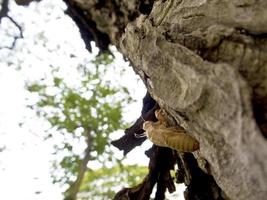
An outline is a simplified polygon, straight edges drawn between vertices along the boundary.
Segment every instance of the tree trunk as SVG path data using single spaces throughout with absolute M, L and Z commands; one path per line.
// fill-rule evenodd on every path
M 84 157 L 80 164 L 78 174 L 76 179 L 75 182 L 72 183 L 66 192 L 65 199 L 66 200 L 75 200 L 77 199 L 77 195 L 79 191 L 81 185 L 86 171 L 88 168 L 87 166 L 89 161 L 91 157 L 92 142 L 90 133 L 92 132 L 88 131 L 87 142 L 87 146 L 84 152 Z
M 267 56 L 267 0 L 198 0 L 184 1 L 180 0 L 134 1 L 101 0 L 97 1 L 83 0 L 65 0 L 68 6 L 68 13 L 74 20 L 80 28 L 83 38 L 86 42 L 95 41 L 102 50 L 106 50 L 109 43 L 114 44 L 130 61 L 136 73 L 141 77 L 149 92 L 161 107 L 166 110 L 173 122 L 181 126 L 200 143 L 200 150 L 195 153 L 188 155 L 180 154 L 178 159 L 183 170 L 182 177 L 188 187 L 186 199 L 206 199 L 204 194 L 192 188 L 194 177 L 204 177 L 202 185 L 206 186 L 206 193 L 214 193 L 208 199 L 256 200 L 265 199 L 267 195 L 267 140 Z M 197 180 L 193 184 L 201 186 L 201 180 Z

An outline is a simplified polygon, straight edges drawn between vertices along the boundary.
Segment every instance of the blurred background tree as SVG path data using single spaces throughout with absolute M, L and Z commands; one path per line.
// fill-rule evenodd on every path
M 129 96 L 129 92 L 127 88 L 123 86 L 113 86 L 110 81 L 105 80 L 106 72 L 112 69 L 111 64 L 113 60 L 112 56 L 108 54 L 101 54 L 92 61 L 94 68 L 89 69 L 84 66 L 80 65 L 77 69 L 80 75 L 79 80 L 76 86 L 70 86 L 65 82 L 63 77 L 56 76 L 57 69 L 53 71 L 53 80 L 52 84 L 46 84 L 39 81 L 27 84 L 27 88 L 30 92 L 37 93 L 40 98 L 29 107 L 35 110 L 37 115 L 44 118 L 50 122 L 52 128 L 47 131 L 46 139 L 54 139 L 54 134 L 61 134 L 64 139 L 61 143 L 55 145 L 55 153 L 62 157 L 54 161 L 52 177 L 54 182 L 58 182 L 62 185 L 69 185 L 65 193 L 65 199 L 72 200 L 76 199 L 77 194 L 79 191 L 88 166 L 88 161 L 99 161 L 101 168 L 97 170 L 97 175 L 94 175 L 94 169 L 87 173 L 87 177 L 88 182 L 83 182 L 83 191 L 90 189 L 92 194 L 100 196 L 102 193 L 110 198 L 114 194 L 111 189 L 113 185 L 118 185 L 127 180 L 127 176 L 124 176 L 124 180 L 114 177 L 113 171 L 120 177 L 120 170 L 123 174 L 123 168 L 120 164 L 120 160 L 114 156 L 109 144 L 111 140 L 110 134 L 114 132 L 125 128 L 127 124 L 122 118 L 122 111 L 124 106 L 133 102 L 133 99 Z M 144 174 L 143 167 L 139 170 L 136 165 L 137 169 L 134 178 Z M 90 182 L 98 182 L 102 183 L 102 187 L 95 187 L 90 186 Z M 107 174 L 115 179 L 112 182 L 108 181 Z M 100 181 L 97 178 L 101 179 L 102 176 L 106 178 Z M 107 168 L 108 163 L 112 168 Z M 95 192 L 92 192 L 92 188 L 94 188 Z M 132 180 L 131 183 L 136 183 Z
M 91 199 L 93 197 L 97 199 L 109 200 L 113 198 L 116 192 L 126 185 L 130 187 L 134 186 L 140 183 L 147 173 L 148 172 L 147 167 L 138 165 L 122 165 L 119 163 L 111 167 L 103 167 L 96 170 L 88 170 L 85 175 L 84 180 L 81 185 L 79 194 L 78 195 L 78 199 L 85 200 Z

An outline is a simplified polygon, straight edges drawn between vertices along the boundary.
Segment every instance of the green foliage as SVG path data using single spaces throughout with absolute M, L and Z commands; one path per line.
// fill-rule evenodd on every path
M 79 200 L 86 200 L 91 198 L 89 197 L 94 197 L 94 199 L 105 200 L 109 200 L 113 198 L 116 192 L 122 188 L 128 186 L 130 187 L 135 186 L 140 183 L 148 172 L 147 166 L 145 167 L 134 165 L 127 165 L 123 166 L 118 164 L 119 165 L 114 166 L 110 168 L 106 167 L 103 167 L 97 170 L 88 170 L 84 178 L 78 197 Z M 101 187 L 101 190 L 96 189 Z
M 95 60 L 93 62 L 96 66 L 103 65 L 107 66 L 108 65 L 112 63 L 114 58 L 115 57 L 111 57 L 113 56 L 107 53 L 103 53 L 101 54 L 95 58 Z
M 108 162 L 117 160 L 112 156 L 113 152 L 106 146 L 110 141 L 110 133 L 116 131 L 125 127 L 125 123 L 122 119 L 122 111 L 123 107 L 133 100 L 129 96 L 128 89 L 122 86 L 118 87 L 112 86 L 109 80 L 105 80 L 105 74 L 110 66 L 104 66 L 111 64 L 113 59 L 110 55 L 102 54 L 101 57 L 97 57 L 90 65 L 91 69 L 82 65 L 78 67 L 79 78 L 78 84 L 70 84 L 62 77 L 57 74 L 58 70 L 54 70 L 52 74 L 53 76 L 52 81 L 49 82 L 45 79 L 39 82 L 29 83 L 26 86 L 27 90 L 32 93 L 37 94 L 39 98 L 35 104 L 29 105 L 29 107 L 35 110 L 37 115 L 44 118 L 50 123 L 51 127 L 47 132 L 46 139 L 51 138 L 57 138 L 57 135 L 61 135 L 63 139 L 58 143 L 55 144 L 55 150 L 54 154 L 58 156 L 53 163 L 53 170 L 52 174 L 53 182 L 61 183 L 63 185 L 71 185 L 79 174 L 80 166 L 84 157 L 84 151 L 89 144 L 92 153 L 91 160 L 100 160 L 104 156 Z M 108 173 L 108 169 L 104 167 L 106 162 L 101 160 L 106 173 Z M 92 183 L 97 180 L 88 180 L 87 181 Z

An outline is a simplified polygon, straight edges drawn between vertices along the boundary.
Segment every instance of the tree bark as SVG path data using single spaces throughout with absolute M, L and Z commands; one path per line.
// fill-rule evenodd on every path
M 77 0 L 64 0 L 68 5 L 73 4 L 85 12 L 84 19 L 88 21 L 93 21 L 97 30 L 108 36 L 110 42 L 115 45 L 130 61 L 136 73 L 141 77 L 149 92 L 161 107 L 166 110 L 173 122 L 181 126 L 200 143 L 200 150 L 189 159 L 180 154 L 180 160 L 183 178 L 188 188 L 196 176 L 196 170 L 198 175 L 203 173 L 209 177 L 202 183 L 207 185 L 207 193 L 213 193 L 212 199 L 254 200 L 265 199 L 267 195 L 267 140 L 267 58 L 267 0 L 193 0 L 189 1 L 175 0 L 141 1 L 117 1 L 105 0 L 101 1 Z M 189 190 L 186 199 L 201 199 L 196 190 Z M 97 43 L 102 40 L 108 41 L 104 38 L 99 37 Z M 86 42 L 94 40 L 91 38 Z

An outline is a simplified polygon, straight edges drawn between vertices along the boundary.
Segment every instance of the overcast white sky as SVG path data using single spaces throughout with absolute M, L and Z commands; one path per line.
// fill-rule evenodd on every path
M 17 42 L 16 48 L 12 51 L 5 49 L 0 49 L 0 149 L 6 149 L 0 155 L 0 177 L 1 199 L 6 200 L 62 200 L 61 189 L 57 186 L 52 184 L 49 176 L 52 147 L 52 142 L 47 141 L 43 141 L 44 128 L 48 127 L 46 123 L 34 117 L 34 113 L 25 107 L 26 99 L 30 94 L 24 89 L 24 84 L 25 80 L 34 80 L 48 76 L 51 70 L 50 64 L 61 67 L 64 66 L 64 75 L 69 81 L 75 83 L 76 79 L 73 70 L 81 61 L 90 59 L 90 56 L 84 48 L 83 42 L 80 38 L 79 33 L 72 20 L 65 16 L 63 12 L 65 6 L 61 1 L 43 0 L 40 4 L 33 3 L 27 8 L 16 6 L 12 0 L 10 15 L 24 28 L 24 39 Z M 127 71 L 122 80 L 119 76 L 114 78 L 119 82 L 120 81 L 127 84 L 131 93 L 138 101 L 129 108 L 125 113 L 125 119 L 128 121 L 133 121 L 140 115 L 142 98 L 145 93 L 145 89 L 141 81 L 137 82 L 137 78 L 131 68 L 127 67 Z M 12 40 L 12 35 L 18 33 L 15 27 L 7 20 L 3 20 L 0 30 L 0 44 L 9 45 Z M 134 160 L 127 159 L 127 163 L 137 163 L 145 165 L 149 162 L 143 154 L 144 149 L 147 149 L 151 144 L 147 141 L 143 148 L 139 148 L 128 155 L 129 159 L 132 155 L 138 153 Z M 118 67 L 126 66 L 121 56 L 118 55 L 115 64 Z M 71 58 L 71 54 L 76 55 L 75 59 Z M 24 126 L 19 126 L 20 122 L 24 122 Z M 15 70 L 21 67 L 20 71 Z

